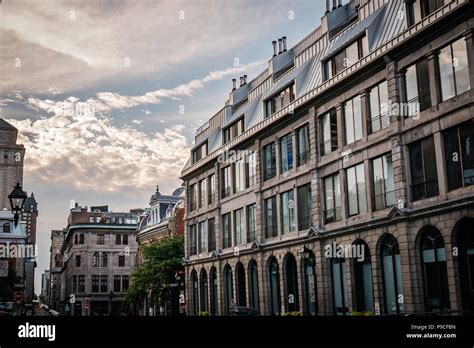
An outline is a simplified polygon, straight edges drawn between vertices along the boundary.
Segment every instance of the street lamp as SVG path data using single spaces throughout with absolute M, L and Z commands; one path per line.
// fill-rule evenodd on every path
M 310 258 L 310 256 L 311 250 L 309 249 L 305 246 L 304 246 L 301 251 L 302 256 L 304 260 L 306 260 Z
M 27 193 L 22 190 L 22 187 L 18 181 L 14 189 L 10 194 L 8 197 L 10 202 L 11 208 L 12 213 L 14 213 L 14 220 L 15 228 L 18 224 L 18 221 L 24 205 L 24 203 L 27 197 Z

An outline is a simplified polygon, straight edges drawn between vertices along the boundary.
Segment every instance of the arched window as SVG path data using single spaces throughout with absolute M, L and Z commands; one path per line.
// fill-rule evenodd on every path
M 79 244 L 84 244 L 84 234 L 81 233 L 79 237 Z
M 107 267 L 108 265 L 108 254 L 106 252 L 102 252 L 101 257 L 101 267 Z
M 354 273 L 355 299 L 355 308 L 357 312 L 374 311 L 373 287 L 372 284 L 372 272 L 370 251 L 366 243 L 361 240 L 357 240 L 354 244 L 358 257 L 354 259 L 353 263 Z
M 474 228 L 473 230 L 474 222 L 474 218 L 464 218 L 458 222 L 455 227 L 455 233 L 459 254 L 459 262 L 460 285 L 462 308 L 464 310 L 474 310 Z
M 249 265 L 249 287 L 250 295 L 249 293 L 250 307 L 251 307 L 258 311 L 259 311 L 259 297 L 258 276 L 258 271 L 256 261 L 252 260 Z
M 98 252 L 94 252 L 93 254 L 92 265 L 94 267 L 99 267 L 99 258 L 100 256 Z
M 208 304 L 208 282 L 207 273 L 205 269 L 201 269 L 200 280 L 200 299 L 201 309 L 200 307 L 201 312 L 207 312 L 209 311 Z
M 116 236 L 116 245 L 120 245 L 121 243 L 121 236 L 122 235 L 118 234 Z
M 286 307 L 288 312 L 292 312 L 299 311 L 299 300 L 297 278 L 297 268 L 296 261 L 293 255 L 290 252 L 286 257 L 285 267 L 286 285 Z
M 438 311 L 449 310 L 449 295 L 447 278 L 446 259 L 446 253 L 443 239 L 440 233 L 434 227 L 430 226 L 423 233 L 421 240 L 421 257 L 423 273 L 424 289 L 426 311 Z
M 333 296 L 335 315 L 346 315 L 348 311 L 347 302 L 348 304 L 347 292 L 346 269 L 345 258 L 332 258 L 331 263 L 332 274 Z
M 218 294 L 217 287 L 217 272 L 215 268 L 213 266 L 210 271 L 210 314 L 212 315 L 216 315 L 217 313 L 217 292 Z
M 125 234 L 123 236 L 122 244 L 124 245 L 128 245 L 128 236 L 129 235 Z
M 199 309 L 198 289 L 198 279 L 197 274 L 195 270 L 193 270 L 191 274 L 192 286 L 192 315 L 198 315 Z
M 303 259 L 303 267 L 305 290 L 305 311 L 306 315 L 317 315 L 318 310 L 317 305 L 317 297 L 316 284 L 315 261 L 315 254 L 311 251 L 306 251 Z
M 74 243 L 76 246 L 78 243 L 78 236 L 79 235 L 75 234 Z
M 237 295 L 237 306 L 241 306 L 245 307 L 247 306 L 246 295 L 246 288 L 245 271 L 243 265 L 239 262 L 236 267 L 236 273 Z
M 280 287 L 280 283 L 279 266 L 277 261 L 273 256 L 269 263 L 269 269 L 270 287 L 271 309 L 271 315 L 280 315 L 281 307 Z
M 381 246 L 381 259 L 385 305 L 385 309 L 386 313 L 399 313 L 404 311 L 404 304 L 402 280 L 400 256 L 398 241 L 391 234 L 383 238 Z
M 232 271 L 229 265 L 226 265 L 224 269 L 224 273 L 225 295 L 225 303 L 226 313 L 229 314 L 234 305 L 233 281 L 233 278 Z

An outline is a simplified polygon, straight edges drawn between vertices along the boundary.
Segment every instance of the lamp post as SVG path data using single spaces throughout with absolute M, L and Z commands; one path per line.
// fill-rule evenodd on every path
M 109 316 L 113 315 L 112 314 L 112 299 L 113 301 L 114 292 L 111 290 L 109 294 Z
M 14 189 L 10 194 L 8 197 L 10 202 L 11 208 L 11 210 L 14 215 L 14 222 L 15 228 L 18 224 L 18 221 L 24 205 L 27 195 L 22 189 L 22 187 L 18 181 Z

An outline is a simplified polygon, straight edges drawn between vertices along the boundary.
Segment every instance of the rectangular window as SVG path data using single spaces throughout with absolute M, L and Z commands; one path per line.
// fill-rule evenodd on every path
M 234 165 L 233 164 L 234 173 L 234 177 L 233 175 L 234 181 L 234 193 L 236 193 L 241 192 L 244 188 L 245 183 L 244 180 L 244 159 L 239 159 L 241 160 L 236 161 Z
M 205 207 L 206 206 L 207 192 L 207 181 L 204 179 L 199 182 L 199 208 Z
M 97 275 L 92 275 L 92 279 L 91 292 L 94 293 L 98 293 L 99 291 L 99 276 Z
M 422 111 L 431 107 L 430 77 L 429 74 L 428 61 L 424 59 L 407 68 L 405 74 L 405 98 L 406 104 L 404 108 L 404 114 L 409 117 L 417 115 Z
M 125 256 L 123 255 L 119 255 L 118 258 L 118 266 L 121 267 L 125 267 Z
M 244 223 L 243 208 L 234 211 L 234 231 L 235 245 L 239 245 L 244 243 Z
M 293 167 L 293 151 L 292 138 L 291 133 L 284 136 L 279 140 L 280 148 L 280 173 L 284 173 L 292 169 Z
M 409 145 L 410 157 L 411 181 L 412 198 L 414 201 L 419 199 L 431 197 L 438 195 L 438 185 L 437 170 L 435 152 L 433 136 L 427 138 Z
M 222 198 L 224 198 L 230 196 L 232 187 L 231 184 L 231 166 L 227 166 L 221 170 L 221 181 L 222 185 L 221 194 Z
M 244 118 L 240 119 L 230 126 L 223 130 L 223 144 L 225 144 L 238 136 L 244 132 Z
M 367 212 L 367 207 L 365 175 L 364 163 L 351 167 L 346 170 L 346 183 L 348 199 L 348 212 L 349 216 L 357 215 L 358 214 Z
M 469 70 L 468 66 L 466 42 L 464 36 L 451 44 L 440 50 L 438 55 L 441 89 L 441 96 L 443 101 L 465 92 L 470 89 Z
M 421 15 L 422 19 L 426 17 L 437 10 L 443 6 L 444 6 L 444 1 L 446 0 L 421 0 Z
M 103 234 L 98 234 L 97 237 L 97 244 L 101 245 L 105 243 L 105 235 Z
M 81 293 L 85 293 L 85 275 L 79 275 L 78 280 L 78 292 Z
M 340 72 L 351 66 L 357 62 L 361 58 L 368 54 L 368 46 L 364 43 L 365 37 L 362 37 L 352 43 L 335 55 L 329 60 L 324 63 L 325 80 L 326 80 L 336 75 Z
M 393 168 L 392 157 L 388 154 L 372 160 L 372 164 L 373 194 L 374 194 L 373 201 L 374 209 L 379 210 L 390 206 L 395 204 L 395 194 L 394 187 Z
M 192 225 L 190 226 L 189 227 L 189 240 L 190 238 L 189 251 L 190 255 L 196 255 L 197 253 L 197 240 L 196 229 L 196 225 Z
M 296 130 L 297 153 L 297 166 L 303 165 L 309 161 L 310 157 L 310 146 L 309 125 L 307 124 L 304 125 Z
M 119 293 L 121 290 L 121 276 L 119 275 L 114 275 L 114 290 L 112 290 L 116 293 Z
M 207 243 L 206 222 L 203 222 L 199 223 L 199 242 L 200 240 L 199 247 L 199 253 L 202 253 L 206 251 Z
M 209 219 L 208 222 L 208 251 L 212 251 L 216 250 L 216 242 L 215 223 L 215 219 Z
M 292 84 L 287 87 L 269 99 L 266 103 L 266 117 L 267 117 L 280 110 L 295 100 L 295 86 L 296 85 Z
M 321 151 L 321 155 L 325 155 L 337 149 L 338 145 L 337 132 L 337 119 L 336 110 L 334 109 L 329 112 L 323 115 L 320 119 L 321 124 L 320 127 L 322 135 Z
M 281 196 L 281 206 L 282 212 L 281 216 L 282 222 L 282 233 L 284 234 L 292 232 L 296 230 L 295 213 L 294 191 L 290 190 L 282 193 Z
M 231 247 L 232 243 L 231 219 L 231 213 L 227 213 L 227 214 L 222 215 L 222 238 L 223 238 L 222 242 L 223 248 L 227 248 Z
M 340 181 L 339 174 L 334 174 L 323 179 L 324 184 L 325 200 L 325 212 L 324 210 L 325 223 L 328 223 L 336 221 L 341 220 L 341 198 Z
M 208 195 L 208 204 L 212 204 L 214 200 L 215 190 L 215 175 L 210 175 L 207 180 L 208 186 L 208 191 L 207 189 Z
M 276 201 L 276 197 L 274 196 L 265 200 L 264 203 L 265 234 L 265 238 L 270 238 L 278 236 L 277 222 Z
M 462 187 L 469 186 L 474 184 L 474 122 L 469 122 L 450 128 L 444 132 L 444 139 L 445 157 L 447 169 L 448 189 L 453 190 Z
M 196 184 L 194 184 L 189 187 L 189 207 L 190 211 L 194 211 L 196 209 L 197 197 L 196 188 Z
M 75 265 L 76 267 L 80 267 L 81 265 L 81 257 L 80 255 L 76 255 L 75 260 Z
M 387 87 L 387 83 L 388 82 L 384 81 L 379 84 L 371 89 L 369 93 L 370 101 L 371 130 L 372 134 L 384 128 L 388 127 L 390 122 L 389 113 L 389 104 Z
M 357 96 L 344 103 L 345 132 L 345 138 L 346 144 L 352 143 L 362 138 L 362 128 L 361 107 L 361 103 L 360 96 Z
M 311 185 L 307 183 L 306 185 L 298 187 L 297 190 L 298 215 L 298 230 L 305 230 L 309 228 L 312 224 L 312 204 Z
M 73 293 L 77 293 L 77 277 L 75 274 L 73 277 L 73 287 L 72 291 Z
M 256 175 L 256 152 L 252 152 L 251 154 L 247 156 L 246 163 L 246 187 L 248 188 L 254 185 L 255 185 Z
M 101 275 L 100 278 L 100 292 L 103 293 L 107 293 L 108 291 L 108 276 L 106 275 Z
M 256 204 L 252 204 L 252 205 L 247 206 L 247 242 L 251 242 L 255 240 L 256 240 Z
M 264 180 L 267 180 L 276 176 L 276 162 L 275 145 L 274 141 L 263 148 L 263 152 L 264 156 L 263 155 L 264 163 L 263 167 L 264 169 Z
M 124 291 L 128 290 L 129 286 L 129 276 L 127 275 L 123 275 L 122 278 L 122 291 Z
M 205 143 L 196 148 L 192 153 L 193 159 L 193 163 L 195 163 L 205 157 L 208 153 L 208 145 L 206 141 Z

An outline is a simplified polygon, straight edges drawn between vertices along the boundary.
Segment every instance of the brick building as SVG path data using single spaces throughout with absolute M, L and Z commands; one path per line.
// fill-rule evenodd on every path
M 62 285 L 63 313 L 74 315 L 98 315 L 119 314 L 123 309 L 124 292 L 129 288 L 131 272 L 135 266 L 137 249 L 136 232 L 138 217 L 143 211 L 139 210 L 133 210 L 129 212 L 109 212 L 108 206 L 92 207 L 81 207 L 77 205 L 70 210 L 68 225 L 64 233 L 64 240 L 60 249 L 63 259 L 63 266 L 61 271 Z M 73 305 L 69 304 L 72 294 L 75 300 Z
M 51 233 L 50 261 L 49 277 L 48 281 L 47 302 L 54 310 L 60 310 L 61 294 L 61 272 L 63 265 L 63 256 L 61 253 L 61 247 L 64 240 L 64 230 L 52 230 Z
M 377 0 L 354 0 L 343 6 L 339 1 L 326 2 L 326 12 L 319 27 L 293 47 L 287 50 L 285 37 L 273 42 L 273 55 L 266 70 L 248 83 L 247 76 L 240 77 L 240 86 L 234 86 L 224 107 L 197 131 L 191 157 L 181 174 L 186 186 L 185 246 L 187 311 L 191 314 L 208 311 L 216 315 L 225 315 L 248 306 L 266 316 L 296 311 L 309 315 L 341 315 L 369 311 L 382 314 L 433 312 L 467 313 L 474 310 L 474 185 L 474 104 L 473 1 Z

